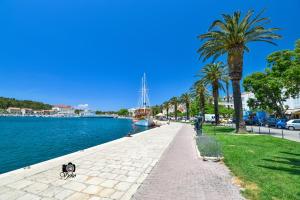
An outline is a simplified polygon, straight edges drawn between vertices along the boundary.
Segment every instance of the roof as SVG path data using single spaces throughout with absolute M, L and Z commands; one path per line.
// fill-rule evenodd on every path
M 285 111 L 285 114 L 291 114 L 300 112 L 300 108 L 296 108 L 298 109 L 289 109 Z
M 8 109 L 16 109 L 20 110 L 22 108 L 14 107 L 8 107 Z
M 71 108 L 71 106 L 63 105 L 64 104 L 60 104 L 58 105 L 54 105 L 54 107 L 63 108 Z

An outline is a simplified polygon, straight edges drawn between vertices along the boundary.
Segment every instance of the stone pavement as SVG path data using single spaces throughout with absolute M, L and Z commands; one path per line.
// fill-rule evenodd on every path
M 46 200 L 83 200 L 87 199 L 92 200 L 106 200 L 117 199 L 126 200 L 130 199 L 137 189 L 147 176 L 183 125 L 178 123 L 172 123 L 172 124 L 153 129 L 137 134 L 130 138 L 123 138 L 78 152 L 47 161 L 34 165 L 29 168 L 17 170 L 0 175 L 0 200 L 37 200 L 41 199 Z M 65 180 L 60 178 L 61 165 L 72 161 L 76 166 L 77 177 Z
M 184 125 L 163 155 L 158 163 L 153 169 L 151 173 L 142 184 L 132 198 L 134 200 L 213 200 L 243 199 L 239 192 L 239 188 L 232 184 L 232 178 L 229 171 L 224 164 L 208 161 L 204 161 L 198 157 L 197 151 L 195 146 L 195 142 L 193 138 L 195 133 L 191 125 Z

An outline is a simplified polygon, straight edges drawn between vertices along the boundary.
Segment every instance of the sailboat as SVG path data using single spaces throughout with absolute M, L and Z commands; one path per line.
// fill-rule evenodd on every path
M 149 115 L 151 115 L 150 102 L 149 104 L 148 90 L 146 84 L 146 75 L 145 72 L 142 78 L 142 82 L 141 97 L 139 104 L 139 106 L 135 111 L 133 120 L 135 125 L 140 126 L 145 126 L 147 127 L 152 126 L 154 125 L 153 118 Z

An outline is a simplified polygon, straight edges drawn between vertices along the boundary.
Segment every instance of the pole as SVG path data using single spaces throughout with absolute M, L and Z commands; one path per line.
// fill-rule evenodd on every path
M 282 140 L 284 138 L 283 129 L 282 130 Z

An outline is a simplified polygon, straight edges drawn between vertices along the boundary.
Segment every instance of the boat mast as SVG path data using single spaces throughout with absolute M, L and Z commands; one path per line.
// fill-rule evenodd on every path
M 142 96 L 143 100 L 142 99 L 144 111 L 145 113 L 146 108 L 146 77 L 145 72 L 142 79 L 143 84 L 142 82 L 142 92 L 143 98 Z

